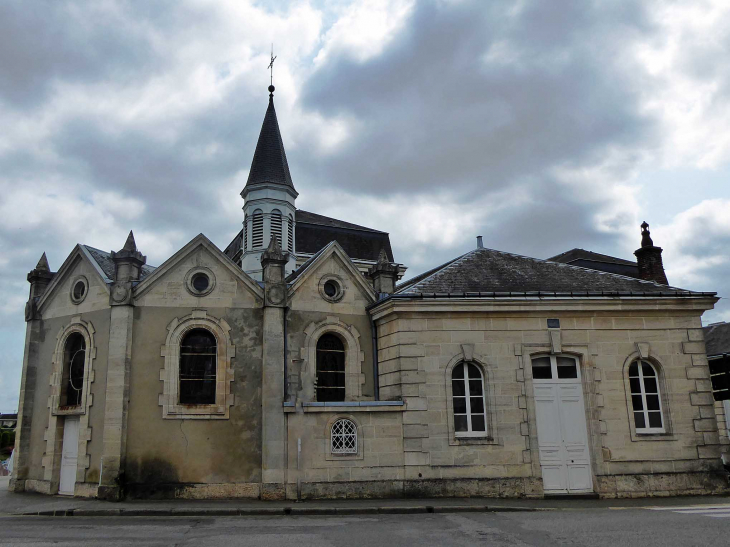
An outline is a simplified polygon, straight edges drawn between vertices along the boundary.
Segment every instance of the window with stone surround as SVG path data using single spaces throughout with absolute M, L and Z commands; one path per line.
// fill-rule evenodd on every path
M 659 383 L 659 373 L 653 364 L 643 360 L 633 361 L 629 368 L 629 384 L 632 404 L 634 425 L 637 434 L 665 433 L 661 393 Z
M 172 419 L 228 419 L 229 409 L 233 402 L 231 386 L 234 376 L 231 360 L 235 355 L 235 349 L 230 340 L 230 327 L 226 321 L 207 314 L 206 310 L 195 310 L 190 315 L 174 319 L 168 326 L 168 334 L 166 343 L 161 349 L 161 353 L 165 360 L 165 365 L 159 376 L 163 383 L 163 391 L 159 399 L 159 403 L 163 410 L 163 418 Z
M 63 365 L 61 383 L 61 389 L 59 406 L 63 408 L 79 407 L 82 401 L 83 395 L 85 368 L 86 344 L 83 336 L 78 332 L 73 332 L 66 339 L 63 358 Z
M 452 371 L 452 401 L 453 409 L 454 429 L 456 437 L 487 436 L 487 421 L 484 380 L 483 375 L 479 367 L 473 363 L 462 363 L 454 367 Z

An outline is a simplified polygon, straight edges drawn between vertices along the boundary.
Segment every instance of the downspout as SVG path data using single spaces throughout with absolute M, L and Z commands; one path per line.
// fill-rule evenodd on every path
M 373 363 L 374 385 L 374 398 L 377 402 L 380 400 L 379 391 L 379 380 L 378 357 L 377 332 L 377 327 L 371 315 L 370 319 L 372 336 L 373 358 Z
M 284 348 L 284 356 L 283 369 L 284 377 L 283 396 L 283 400 L 287 402 L 288 392 L 288 367 L 287 363 L 288 359 L 288 351 L 287 328 L 287 315 L 288 307 L 283 307 L 283 326 Z

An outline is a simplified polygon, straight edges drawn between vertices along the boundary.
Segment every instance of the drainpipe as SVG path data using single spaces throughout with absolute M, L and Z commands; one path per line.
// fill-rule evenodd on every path
M 283 393 L 284 401 L 286 401 L 288 396 L 288 367 L 287 363 L 288 359 L 288 351 L 287 328 L 287 317 L 288 307 L 283 307 L 283 326 L 284 348 L 284 364 L 283 362 L 284 380 Z
M 374 398 L 376 401 L 380 401 L 379 392 L 379 380 L 378 357 L 377 334 L 377 329 L 376 325 L 374 321 L 371 316 L 370 320 L 372 337 L 373 357 L 374 390 Z

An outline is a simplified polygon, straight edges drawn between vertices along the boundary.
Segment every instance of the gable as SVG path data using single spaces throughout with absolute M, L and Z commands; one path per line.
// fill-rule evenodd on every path
M 134 291 L 134 302 L 138 306 L 179 307 L 236 307 L 249 308 L 262 305 L 263 292 L 256 282 L 239 269 L 208 240 L 200 234 L 137 285 Z M 191 272 L 204 271 L 211 279 L 212 291 L 202 296 L 198 295 L 190 290 Z
M 38 303 L 39 310 L 44 319 L 67 316 L 109 308 L 109 290 L 106 279 L 96 263 L 91 260 L 83 247 L 77 245 L 51 281 Z M 85 295 L 79 303 L 75 303 L 71 297 L 71 291 L 76 282 L 83 279 L 86 283 Z
M 368 282 L 356 268 L 341 248 L 336 242 L 332 242 L 306 266 L 294 281 L 290 289 L 290 307 L 294 310 L 350 313 L 362 311 L 376 300 L 375 294 Z M 329 278 L 338 282 L 342 288 L 342 297 L 336 302 L 329 301 L 322 295 L 322 286 Z

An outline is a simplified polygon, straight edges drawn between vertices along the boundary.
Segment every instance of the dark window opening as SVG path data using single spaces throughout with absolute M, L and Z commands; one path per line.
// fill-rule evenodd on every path
M 84 297 L 86 287 L 83 281 L 79 281 L 74 285 L 73 292 L 73 296 L 76 301 L 80 300 Z
M 573 379 L 578 378 L 577 365 L 576 360 L 572 358 L 568 357 L 563 357 L 557 356 L 557 374 L 559 379 Z
M 345 349 L 341 340 L 335 334 L 323 334 L 317 342 L 317 355 L 316 359 L 317 373 L 317 390 L 316 397 L 318 402 L 336 402 L 345 400 Z
M 198 273 L 193 276 L 192 281 L 192 285 L 194 289 L 198 292 L 203 292 L 207 290 L 209 286 L 209 280 L 208 276 L 202 273 Z
M 217 347 L 216 340 L 212 333 L 204 329 L 193 329 L 183 337 L 180 349 L 179 397 L 180 404 L 215 404 L 216 384 Z
M 533 379 L 552 379 L 552 372 L 550 358 L 548 357 L 540 357 L 532 360 L 532 369 Z
M 723 357 L 709 360 L 709 366 L 714 400 L 719 401 L 730 400 L 730 356 L 724 355 Z
M 547 319 L 547 327 L 550 328 L 560 328 L 560 323 L 559 319 Z
M 337 295 L 338 291 L 338 285 L 333 281 L 326 281 L 323 288 L 325 293 L 328 297 L 333 298 Z
M 73 407 L 80 406 L 82 401 L 85 361 L 85 341 L 82 335 L 78 333 L 72 333 L 65 342 L 62 377 L 61 384 L 61 394 L 59 404 L 62 407 Z

